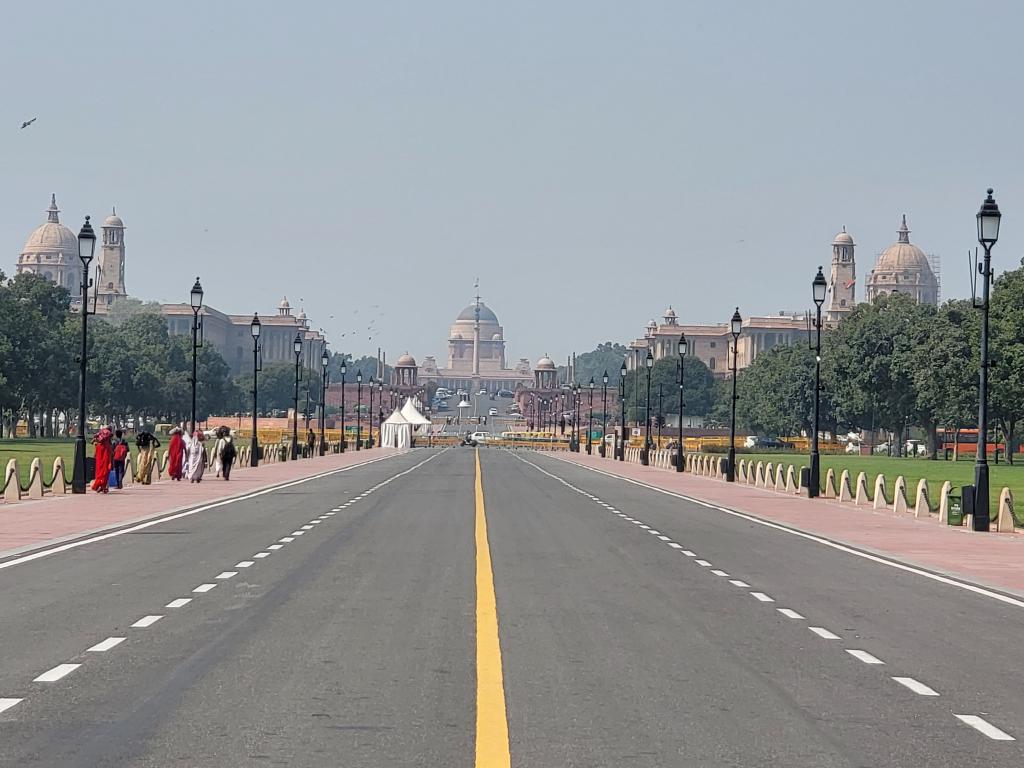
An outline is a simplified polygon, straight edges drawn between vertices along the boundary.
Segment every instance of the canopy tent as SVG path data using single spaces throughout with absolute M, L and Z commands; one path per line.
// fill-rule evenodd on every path
M 412 398 L 407 398 L 401 410 L 401 414 L 404 418 L 412 427 L 413 433 L 417 435 L 427 434 L 431 426 L 431 421 L 422 415 L 413 403 Z
M 411 447 L 413 425 L 406 420 L 400 411 L 396 409 L 384 422 L 381 426 L 380 435 L 381 446 L 402 449 Z

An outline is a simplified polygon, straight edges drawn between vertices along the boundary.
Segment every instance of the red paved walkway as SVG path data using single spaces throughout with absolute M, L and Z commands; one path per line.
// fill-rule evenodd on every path
M 37 501 L 22 501 L 0 505 L 0 557 L 39 548 L 44 545 L 135 522 L 205 503 L 242 495 L 285 482 L 395 454 L 396 450 L 375 448 L 367 451 L 352 451 L 299 461 L 268 464 L 255 469 L 238 466 L 228 483 L 216 477 L 209 470 L 201 484 L 165 480 L 148 486 L 134 485 L 106 494 L 88 493 L 84 495 L 49 496 Z
M 740 484 L 729 484 L 720 480 L 577 453 L 554 454 L 554 456 L 718 505 L 907 563 L 1024 596 L 1024 536 L 1007 533 L 975 533 L 964 528 L 939 525 L 936 518 L 925 520 L 823 499 L 810 499 Z

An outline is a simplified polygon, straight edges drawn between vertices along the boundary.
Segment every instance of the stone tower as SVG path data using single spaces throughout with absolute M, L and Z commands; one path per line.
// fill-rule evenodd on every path
M 116 215 L 116 208 L 102 223 L 102 237 L 97 269 L 97 310 L 102 306 L 108 307 L 118 299 L 126 296 L 125 279 L 125 263 L 124 226 L 122 219 Z
M 825 308 L 825 319 L 830 322 L 837 322 L 854 309 L 856 301 L 855 243 L 851 235 L 847 233 L 845 227 L 837 234 L 832 243 L 833 251 L 829 284 L 829 293 Z

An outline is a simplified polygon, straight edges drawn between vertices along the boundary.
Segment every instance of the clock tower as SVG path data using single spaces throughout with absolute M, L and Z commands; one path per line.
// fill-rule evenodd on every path
M 826 305 L 826 321 L 837 322 L 854 309 L 856 301 L 856 276 L 854 250 L 856 246 L 851 235 L 847 233 L 844 225 L 842 230 L 834 239 L 832 245 L 833 251 L 829 289 Z

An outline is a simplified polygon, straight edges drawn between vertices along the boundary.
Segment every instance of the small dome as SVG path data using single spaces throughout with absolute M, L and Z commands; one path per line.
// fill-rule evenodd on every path
M 123 220 L 116 214 L 116 208 L 114 208 L 111 215 L 106 218 L 103 223 L 102 227 L 115 227 L 124 228 Z
M 836 235 L 831 245 L 841 245 L 854 246 L 855 244 L 852 236 L 848 234 L 844 226 L 841 232 Z
M 535 368 L 537 370 L 554 370 L 555 368 L 554 362 L 546 355 L 539 359 Z
M 665 311 L 663 315 L 666 318 L 674 318 L 677 316 L 674 310 L 670 305 Z
M 489 323 L 498 324 L 498 320 L 494 312 L 482 302 L 480 302 L 480 321 Z M 475 316 L 476 304 L 469 304 L 458 316 L 455 322 L 464 321 L 475 322 Z
M 652 329 L 657 327 L 657 325 L 656 321 L 652 318 L 653 319 L 650 319 L 647 325 L 647 328 L 651 328 Z
M 494 333 L 491 340 L 498 341 L 502 340 L 502 337 L 500 333 Z
M 278 309 L 290 309 L 290 304 L 285 296 L 278 305 Z
M 417 364 L 414 358 L 407 352 L 398 359 L 396 363 L 396 367 L 417 367 Z
M 48 221 L 36 228 L 29 237 L 23 249 L 23 253 L 34 253 L 53 254 L 62 253 L 65 257 L 72 258 L 77 257 L 78 251 L 78 242 L 76 234 L 70 229 L 59 222 L 59 212 L 54 195 L 51 199 L 51 204 L 48 210 Z
M 298 321 L 305 321 L 307 318 L 307 316 L 303 309 L 300 309 L 300 311 L 297 317 Z

